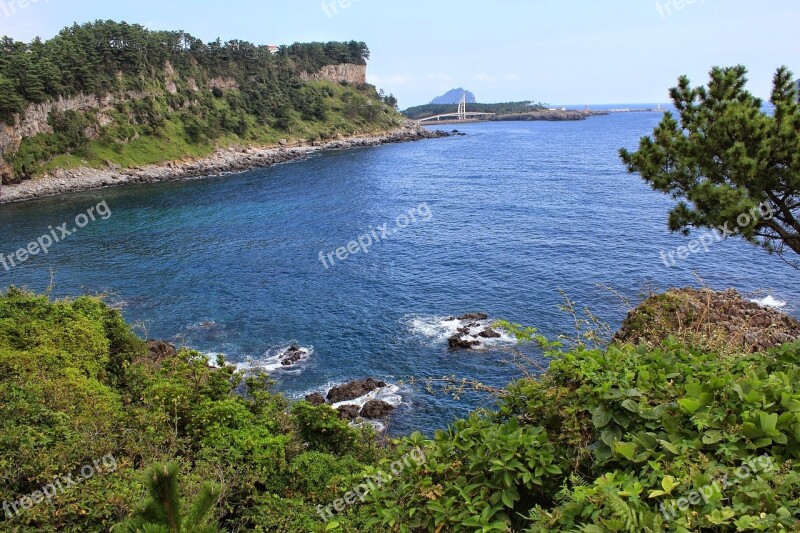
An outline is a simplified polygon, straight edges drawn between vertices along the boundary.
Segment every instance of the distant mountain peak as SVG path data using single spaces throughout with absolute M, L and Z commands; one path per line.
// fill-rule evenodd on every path
M 466 103 L 477 103 L 475 95 L 471 92 L 462 88 L 457 88 L 449 91 L 443 95 L 433 99 L 431 103 L 433 105 L 439 105 L 458 104 L 465 92 L 467 96 Z

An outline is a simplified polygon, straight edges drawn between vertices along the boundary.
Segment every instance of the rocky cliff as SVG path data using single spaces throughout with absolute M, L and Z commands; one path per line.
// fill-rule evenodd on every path
M 734 289 L 719 292 L 706 289 L 680 289 L 672 289 L 662 294 L 652 296 L 630 312 L 613 339 L 617 342 L 657 346 L 670 336 L 697 347 L 712 347 L 724 352 L 757 352 L 800 339 L 800 321 L 777 310 L 763 307 L 757 303 L 745 299 Z
M 329 65 L 322 67 L 318 72 L 311 74 L 303 71 L 300 76 L 303 81 L 318 80 L 323 80 L 335 82 L 346 82 L 356 84 L 362 84 L 366 83 L 366 65 L 346 64 L 341 64 L 337 65 Z
M 151 95 L 145 92 L 129 91 L 120 96 L 106 95 L 99 97 L 95 95 L 82 94 L 69 98 L 61 98 L 57 100 L 41 103 L 30 104 L 23 112 L 16 116 L 16 124 L 12 125 L 0 123 L 0 170 L 2 170 L 3 156 L 16 150 L 23 138 L 32 137 L 41 133 L 50 133 L 54 131 L 47 120 L 52 112 L 80 111 L 82 112 L 96 110 L 101 112 L 97 118 L 101 126 L 105 120 L 102 114 L 103 110 L 111 109 L 118 102 L 123 100 L 130 101 L 143 99 Z
M 81 94 L 68 98 L 62 98 L 42 103 L 32 103 L 16 116 L 13 124 L 0 123 L 0 182 L 10 182 L 13 174 L 6 160 L 8 155 L 12 154 L 18 150 L 23 139 L 40 134 L 51 134 L 53 130 L 48 120 L 52 113 L 71 111 L 80 112 L 92 112 L 92 122 L 85 132 L 87 138 L 92 139 L 97 137 L 102 128 L 114 122 L 105 111 L 109 111 L 119 103 L 140 100 L 156 95 L 145 92 L 128 91 L 117 95 L 108 94 L 101 96 L 90 94 Z M 366 84 L 366 65 L 346 64 L 326 65 L 314 74 L 303 72 L 299 76 L 303 81 L 318 80 L 326 80 L 334 82 L 344 81 L 355 84 Z M 164 70 L 166 92 L 173 95 L 177 93 L 180 80 L 171 64 L 167 62 Z M 231 78 L 216 77 L 209 80 L 207 84 L 208 89 L 236 90 L 240 88 L 239 83 Z M 195 79 L 190 78 L 186 84 L 194 93 L 200 90 Z

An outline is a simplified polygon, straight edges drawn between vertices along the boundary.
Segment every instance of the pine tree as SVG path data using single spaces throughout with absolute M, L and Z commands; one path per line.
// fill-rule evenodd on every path
M 679 118 L 667 112 L 652 136 L 642 138 L 638 152 L 620 151 L 621 158 L 631 173 L 637 173 L 656 190 L 669 194 L 679 201 L 669 214 L 669 229 L 687 234 L 695 228 L 723 228 L 778 255 L 798 269 L 800 264 L 795 254 L 800 254 L 800 107 L 792 75 L 786 67 L 779 68 L 774 78 L 771 102 L 775 108 L 771 114 L 762 110 L 762 101 L 746 91 L 746 69 L 742 66 L 728 68 L 713 68 L 708 86 L 692 88 L 687 77 L 680 78 L 678 86 L 670 90 Z
M 217 501 L 221 492 L 218 486 L 207 483 L 203 485 L 188 513 L 184 517 L 180 500 L 177 477 L 179 467 L 177 463 L 171 462 L 164 465 L 156 464 L 147 471 L 147 483 L 149 498 L 130 520 L 118 526 L 115 531 L 127 533 L 216 533 L 220 531 L 215 525 L 207 524 L 207 516 Z

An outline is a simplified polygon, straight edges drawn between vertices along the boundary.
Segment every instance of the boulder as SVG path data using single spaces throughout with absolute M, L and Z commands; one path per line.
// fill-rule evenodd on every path
M 385 418 L 394 411 L 395 407 L 388 403 L 380 400 L 371 400 L 364 405 L 364 406 L 361 410 L 360 414 L 363 418 L 374 419 L 378 419 Z
M 378 381 L 371 378 L 358 380 L 333 388 L 328 392 L 327 401 L 334 404 L 346 401 L 350 401 L 363 396 L 377 389 L 385 387 L 386 383 L 382 381 Z
M 473 349 L 479 346 L 480 342 L 460 334 L 452 336 L 448 340 L 448 344 L 451 349 Z
M 283 366 L 289 366 L 293 365 L 302 359 L 306 354 L 306 352 L 298 346 L 294 345 L 287 349 L 280 357 L 282 367 Z
M 305 399 L 307 402 L 314 406 L 317 406 L 325 404 L 325 398 L 319 393 L 313 393 L 306 396 Z
M 500 338 L 502 335 L 496 331 L 491 328 L 486 328 L 478 334 L 479 337 L 486 338 Z
M 356 405 L 344 405 L 337 408 L 337 409 L 342 419 L 350 421 L 355 419 L 359 417 L 360 411 L 359 407 Z
M 467 321 L 478 320 L 486 320 L 489 318 L 487 314 L 483 313 L 469 313 L 462 316 L 458 317 L 459 320 Z
M 159 361 L 176 356 L 177 354 L 177 350 L 175 346 L 165 342 L 157 340 L 149 340 L 147 344 L 149 358 L 155 361 Z

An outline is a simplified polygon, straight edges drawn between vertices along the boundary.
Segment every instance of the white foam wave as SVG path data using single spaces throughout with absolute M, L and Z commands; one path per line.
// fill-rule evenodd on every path
M 218 355 L 225 355 L 220 353 L 212 352 L 199 352 L 204 356 L 205 356 L 208 361 L 208 365 L 213 368 L 219 368 L 217 363 Z
M 249 358 L 243 362 L 237 363 L 234 366 L 240 371 L 247 373 L 258 372 L 273 373 L 281 371 L 289 372 L 295 371 L 313 355 L 314 351 L 313 347 L 305 347 L 299 346 L 302 356 L 298 362 L 288 365 L 283 365 L 283 357 L 287 350 L 297 344 L 288 344 L 283 346 L 269 350 L 260 358 Z
M 372 400 L 377 400 L 382 401 L 396 408 L 403 403 L 402 397 L 399 393 L 401 388 L 396 385 L 388 384 L 387 386 L 376 389 L 356 399 L 339 402 L 331 405 L 335 409 L 347 405 L 354 405 L 361 408 L 367 403 Z M 329 388 L 323 396 L 327 397 L 330 390 Z
M 491 328 L 502 336 L 495 338 L 484 338 L 479 336 L 480 332 L 492 326 L 492 320 L 460 320 L 454 317 L 432 316 L 419 316 L 409 318 L 409 329 L 412 334 L 426 338 L 435 343 L 447 343 L 449 338 L 459 333 L 459 329 L 474 323 L 478 325 L 470 328 L 470 334 L 464 335 L 465 339 L 479 342 L 477 349 L 495 346 L 517 344 L 517 340 L 502 329 L 495 327 Z
M 764 298 L 760 299 L 750 299 L 750 301 L 759 305 L 763 307 L 779 309 L 785 307 L 788 303 L 784 301 L 778 300 L 771 295 L 769 295 Z

